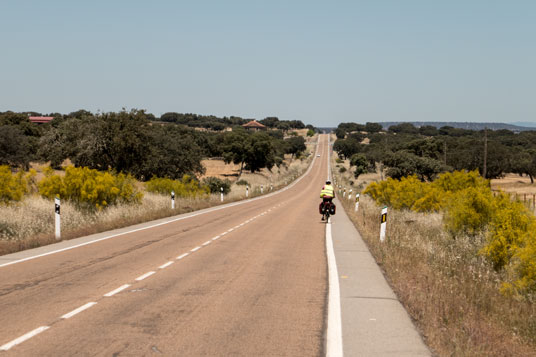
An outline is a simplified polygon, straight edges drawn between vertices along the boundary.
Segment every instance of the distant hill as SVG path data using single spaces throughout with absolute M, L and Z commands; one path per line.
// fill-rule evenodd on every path
M 502 123 L 488 123 L 466 122 L 408 122 L 417 127 L 426 126 L 434 126 L 438 128 L 445 126 L 449 126 L 451 127 L 472 130 L 484 130 L 485 128 L 493 130 L 497 130 L 506 129 L 515 132 L 534 130 L 536 130 L 536 123 L 523 123 L 527 126 L 522 126 L 518 125 Z M 384 129 L 388 129 L 390 126 L 395 125 L 401 124 L 403 122 L 380 122 Z M 533 128 L 526 124 L 534 124 Z
M 510 124 L 512 124 L 518 126 L 525 127 L 536 128 L 536 122 L 514 122 Z

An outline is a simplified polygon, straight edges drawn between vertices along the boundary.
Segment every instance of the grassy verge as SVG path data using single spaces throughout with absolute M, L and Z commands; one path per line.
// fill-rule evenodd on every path
M 144 192 L 144 197 L 141 204 L 123 204 L 109 207 L 100 211 L 91 212 L 79 209 L 73 204 L 64 200 L 61 207 L 62 239 L 66 240 L 158 219 L 190 212 L 222 204 L 220 200 L 220 195 L 212 195 L 207 198 L 199 199 L 177 198 L 175 210 L 171 210 L 171 202 L 169 196 Z M 7 254 L 56 242 L 54 235 L 54 203 L 37 195 L 27 196 L 23 201 L 5 206 L 0 204 L 0 255 Z M 290 183 L 306 171 L 314 155 L 310 154 L 303 160 L 294 160 L 285 167 L 275 168 L 271 172 L 264 170 L 258 174 L 244 173 L 241 177 L 250 183 L 249 198 L 261 195 L 261 184 L 264 194 L 271 192 L 270 187 L 276 190 Z M 245 199 L 245 186 L 233 184 L 230 193 L 225 196 L 223 204 Z M 308 145 L 309 152 L 314 151 L 314 146 L 311 141 Z
M 453 238 L 443 230 L 442 215 L 390 210 L 388 216 L 386 241 L 380 244 L 379 233 L 380 207 L 367 197 L 361 197 L 359 211 L 354 213 L 354 200 L 346 200 L 339 196 L 347 213 L 356 226 L 398 297 L 422 333 L 428 346 L 440 356 L 536 356 L 536 306 L 533 302 L 515 299 L 502 295 L 499 291 L 500 283 L 504 280 L 478 252 L 484 243 L 483 237 L 459 237 Z M 343 186 L 349 188 L 348 176 L 336 175 Z M 362 184 L 354 182 L 354 191 Z

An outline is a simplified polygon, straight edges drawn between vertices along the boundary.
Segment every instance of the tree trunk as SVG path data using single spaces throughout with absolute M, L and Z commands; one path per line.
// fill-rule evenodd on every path
M 528 174 L 531 181 L 531 185 L 532 184 L 534 183 L 534 179 L 532 175 L 533 174 Z

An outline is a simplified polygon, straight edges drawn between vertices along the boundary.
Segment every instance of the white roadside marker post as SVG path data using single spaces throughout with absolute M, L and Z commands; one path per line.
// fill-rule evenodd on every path
M 344 188 L 343 193 L 343 198 L 347 197 L 346 196 L 346 188 Z
M 174 209 L 175 209 L 175 194 L 173 190 L 171 193 L 171 208 Z
M 382 242 L 385 240 L 386 232 L 387 211 L 387 206 L 382 209 L 381 215 L 381 219 L 380 236 L 380 241 Z
M 246 185 L 246 198 L 248 198 L 249 194 L 249 186 Z
M 270 191 L 273 191 L 273 184 L 271 184 L 270 187 Z
M 263 185 L 261 185 L 261 194 L 263 194 Z
M 221 202 L 225 201 L 224 200 L 224 198 L 223 187 L 219 188 L 221 189 Z
M 360 195 L 358 192 L 356 195 L 355 210 L 355 212 L 357 212 L 359 208 L 359 201 Z
M 56 240 L 60 240 L 61 238 L 61 233 L 60 214 L 60 198 L 56 197 L 55 200 L 55 236 Z
M 352 189 L 350 189 L 348 197 L 348 200 L 350 200 L 352 195 Z

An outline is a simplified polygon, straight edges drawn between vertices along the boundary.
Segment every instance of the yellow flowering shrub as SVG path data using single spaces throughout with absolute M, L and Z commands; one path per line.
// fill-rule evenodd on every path
M 181 180 L 174 180 L 167 178 L 162 178 L 154 177 L 145 183 L 147 191 L 157 193 L 168 195 L 174 190 L 176 197 L 207 197 L 210 193 L 210 187 L 202 185 L 195 179 L 185 174 Z
M 493 196 L 490 188 L 484 189 L 476 187 L 470 187 L 463 190 L 451 194 L 445 206 L 444 223 L 448 231 L 455 235 L 460 233 L 474 235 L 483 231 L 491 220 L 494 213 Z
M 525 207 L 521 202 L 517 201 L 512 202 L 506 194 L 501 194 L 494 199 L 493 214 L 490 221 L 489 230 L 487 237 L 487 244 L 482 251 L 494 265 L 497 269 L 505 266 L 530 237 L 536 229 L 536 221 L 533 216 Z
M 107 206 L 122 203 L 139 203 L 144 195 L 136 188 L 136 181 L 131 175 L 119 174 L 115 174 L 111 172 L 102 172 L 84 167 L 77 168 L 71 166 L 66 168 L 65 175 L 61 176 L 53 173 L 52 169 L 45 171 L 45 178 L 38 183 L 39 193 L 43 196 L 49 198 L 53 198 L 57 196 L 77 203 L 83 206 L 101 209 Z
M 370 195 L 378 204 L 390 206 L 395 209 L 412 209 L 416 201 L 426 195 L 429 189 L 426 184 L 422 182 L 414 175 L 413 176 L 403 177 L 402 179 L 398 180 L 390 178 L 384 181 L 371 183 L 365 190 L 364 193 Z
M 27 177 L 23 171 L 13 174 L 10 167 L 6 165 L 2 165 L 0 168 L 0 203 L 6 204 L 12 201 L 20 201 L 27 192 L 28 192 Z
M 536 292 L 536 218 L 520 201 L 511 201 L 510 196 L 501 193 L 494 197 L 487 180 L 483 178 L 475 171 L 469 172 L 458 171 L 442 174 L 435 181 L 428 183 L 421 182 L 414 176 L 406 177 L 399 180 L 390 179 L 369 185 L 364 192 L 372 197 L 378 204 L 390 206 L 395 209 L 409 209 L 420 212 L 442 211 L 445 228 L 453 235 L 463 234 L 474 235 L 485 232 L 487 242 L 480 252 L 498 269 L 507 268 L 511 276 L 510 281 L 503 284 L 502 291 L 509 293 Z
M 515 277 L 512 283 L 507 283 L 503 284 L 503 292 L 508 293 L 529 293 L 536 294 L 536 233 L 533 231 L 525 235 L 524 245 L 516 250 L 513 259 L 513 265 L 512 269 Z

